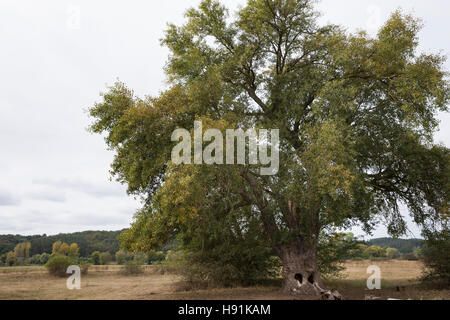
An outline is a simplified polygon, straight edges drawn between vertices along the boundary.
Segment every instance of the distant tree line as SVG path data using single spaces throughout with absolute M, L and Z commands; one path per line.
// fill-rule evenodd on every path
M 181 274 L 194 281 L 206 278 L 220 284 L 225 278 L 230 283 L 241 283 L 244 278 L 248 281 L 257 279 L 249 279 L 251 272 L 247 272 L 245 267 L 250 260 L 253 264 L 258 264 L 262 272 L 273 273 L 282 264 L 268 251 L 270 265 L 253 257 L 239 258 L 231 256 L 217 255 L 213 257 L 192 256 L 187 248 L 177 242 L 172 242 L 157 251 L 145 252 L 129 252 L 123 249 L 114 252 L 95 250 L 85 257 L 81 255 L 82 250 L 77 242 L 69 243 L 58 240 L 51 244 L 49 252 L 34 253 L 32 241 L 21 242 L 17 244 L 8 252 L 0 254 L 0 266 L 45 265 L 51 274 L 63 277 L 68 266 L 76 264 L 80 265 L 82 272 L 86 273 L 90 265 L 105 265 L 112 264 L 123 265 L 125 274 L 137 273 L 142 265 L 164 263 L 163 267 Z M 428 281 L 432 280 L 441 283 L 449 283 L 448 258 L 449 233 L 431 233 L 426 240 L 414 239 L 409 240 L 385 238 L 376 239 L 366 242 L 360 240 L 351 233 L 322 234 L 319 243 L 319 264 L 321 272 L 325 277 L 336 275 L 344 269 L 342 263 L 346 260 L 391 260 L 395 259 L 414 260 L 423 260 L 426 266 L 424 279 Z M 210 257 L 216 259 L 216 264 L 210 263 L 207 269 L 201 268 L 199 262 Z M 226 274 L 219 273 L 225 264 L 234 271 Z
M 383 238 L 375 239 L 368 241 L 361 241 L 351 233 L 338 233 L 333 235 L 333 237 L 325 237 L 328 239 L 325 247 L 319 247 L 319 252 L 325 252 L 329 257 L 338 256 L 340 261 L 347 260 L 363 260 L 367 259 L 374 260 L 391 260 L 395 259 L 412 260 L 419 260 L 422 256 L 422 249 L 426 241 L 419 239 L 403 239 Z
M 167 252 L 175 246 L 172 242 L 160 249 L 162 250 L 148 253 L 143 253 L 139 252 L 133 253 L 122 250 L 111 249 L 108 251 L 103 251 L 97 250 L 90 252 L 83 248 L 76 242 L 68 243 L 58 240 L 47 246 L 50 248 L 44 252 L 40 252 L 36 253 L 37 249 L 32 247 L 34 242 L 28 241 L 17 243 L 10 251 L 0 254 L 0 266 L 48 265 L 52 260 L 57 261 L 59 264 L 106 265 L 113 263 L 121 265 L 132 262 L 138 265 L 153 264 L 165 260 Z M 17 235 L 15 239 L 28 238 Z M 117 248 L 118 244 L 114 244 L 112 248 Z M 81 254 L 83 251 L 90 254 L 86 255 Z M 93 248 L 92 243 L 88 248 Z M 9 244 L 7 248 L 12 248 Z M 30 237 L 36 240 L 36 237 Z M 96 248 L 102 248 L 101 245 Z M 84 234 L 92 234 L 88 232 Z M 115 233 L 109 233 L 110 235 Z
M 419 260 L 422 255 L 422 251 L 421 247 L 414 247 L 411 252 L 403 253 L 398 249 L 386 246 L 382 247 L 377 245 L 370 245 L 362 243 L 358 243 L 356 247 L 348 252 L 348 260 L 362 260 L 366 259 L 375 260 L 392 260 L 396 259 L 409 260 Z
M 81 257 L 89 257 L 94 251 L 108 252 L 113 256 L 119 249 L 119 243 L 117 239 L 118 235 L 123 231 L 89 231 L 66 234 L 60 234 L 51 236 L 43 235 L 24 236 L 20 235 L 0 235 L 0 255 L 13 251 L 17 244 L 29 242 L 31 246 L 29 254 L 31 256 L 43 253 L 52 254 L 52 247 L 55 242 L 60 241 L 68 244 L 77 243 L 79 247 L 79 253 Z
M 379 238 L 368 241 L 366 244 L 379 246 L 385 248 L 389 247 L 397 249 L 401 254 L 406 254 L 414 252 L 415 248 L 421 248 L 425 245 L 425 241 L 421 239 L 404 239 L 384 238 Z
M 360 259 L 392 259 L 415 260 L 419 260 L 422 256 L 422 249 L 426 241 L 419 239 L 405 239 L 383 238 L 378 238 L 365 242 L 360 242 L 355 250 L 351 250 L 349 259 L 357 260 Z
M 0 235 L 0 264 L 7 264 L 7 260 L 10 265 L 23 265 L 27 261 L 32 264 L 45 264 L 51 254 L 54 254 L 56 245 L 61 253 L 66 254 L 71 250 L 76 250 L 70 246 L 72 244 L 76 245 L 78 252 L 77 256 L 84 258 L 96 264 L 100 264 L 100 255 L 104 256 L 102 261 L 124 261 L 129 261 L 134 259 L 134 254 L 128 253 L 120 249 L 118 237 L 122 231 L 89 231 L 66 234 L 61 234 L 52 236 L 42 235 L 27 236 L 15 235 Z M 420 250 L 424 244 L 424 240 L 418 239 L 402 239 L 384 238 L 374 239 L 367 242 L 358 241 L 352 237 L 350 238 L 357 243 L 352 247 L 348 246 L 349 241 L 345 246 L 337 245 L 338 248 L 342 248 L 341 253 L 346 259 L 357 259 L 388 258 L 393 259 L 402 258 L 411 260 L 417 258 Z M 138 253 L 138 260 L 147 260 L 146 263 L 164 260 L 167 251 L 173 248 L 174 244 L 172 243 L 148 255 L 144 258 Z

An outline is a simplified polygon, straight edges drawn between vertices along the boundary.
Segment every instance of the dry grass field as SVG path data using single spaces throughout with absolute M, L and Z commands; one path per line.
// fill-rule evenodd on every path
M 326 282 L 328 287 L 337 288 L 348 299 L 363 299 L 367 296 L 375 296 L 385 298 L 407 299 L 418 300 L 450 300 L 450 290 L 435 290 L 423 287 L 417 279 L 422 275 L 423 266 L 421 262 L 417 261 L 406 261 L 395 260 L 391 261 L 350 261 L 345 264 L 345 271 L 342 279 L 331 280 Z M 375 265 L 381 268 L 381 290 L 371 291 L 367 290 L 367 279 L 370 275 L 367 274 L 367 268 L 372 265 Z
M 161 275 L 156 273 L 154 268 L 148 266 L 143 274 L 138 276 L 124 276 L 119 273 L 120 266 L 92 266 L 88 275 L 82 277 L 82 290 L 70 290 L 66 289 L 66 279 L 49 276 L 44 267 L 22 267 L 0 268 L 0 299 L 7 299 L 92 300 L 116 299 L 135 300 L 169 300 L 173 299 L 182 300 L 198 300 L 202 299 L 215 300 L 231 300 L 235 299 L 266 300 L 293 299 L 293 297 L 283 295 L 280 290 L 281 281 L 276 280 L 267 286 L 244 288 L 197 290 L 189 290 L 179 277 L 172 275 Z M 364 299 L 366 295 L 374 295 L 385 298 L 414 299 L 450 299 L 450 290 L 439 291 L 426 289 L 419 286 L 417 280 L 421 273 L 422 266 L 420 262 L 408 261 L 361 261 L 355 262 L 351 261 L 345 264 L 346 270 L 342 279 L 329 280 L 325 284 L 330 288 L 337 288 L 346 299 Z M 382 271 L 382 289 L 375 292 L 366 290 L 366 270 L 369 265 L 378 265 Z

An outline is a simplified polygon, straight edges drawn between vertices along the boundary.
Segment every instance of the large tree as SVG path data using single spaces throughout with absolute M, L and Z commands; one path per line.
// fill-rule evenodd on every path
M 136 250 L 148 250 L 157 247 L 181 232 L 190 233 L 207 225 L 210 213 L 234 216 L 236 234 L 248 230 L 248 221 L 261 232 L 283 263 L 284 290 L 291 293 L 318 294 L 322 287 L 317 262 L 317 246 L 320 233 L 359 224 L 369 231 L 380 221 L 385 222 L 391 235 L 401 235 L 407 228 L 399 207 L 406 205 L 415 222 L 421 224 L 430 216 L 439 216 L 447 211 L 449 199 L 449 149 L 433 144 L 433 133 L 438 128 L 437 111 L 446 111 L 450 91 L 446 73 L 442 70 L 444 58 L 438 55 L 417 54 L 419 21 L 396 11 L 374 38 L 361 31 L 351 35 L 336 25 L 318 26 L 312 0 L 251 0 L 234 15 L 230 16 L 226 8 L 216 1 L 203 0 L 198 8 L 187 11 L 185 24 L 181 26 L 170 25 L 162 42 L 171 51 L 166 68 L 169 88 L 156 97 L 138 98 L 124 84 L 118 83 L 103 94 L 103 100 L 89 110 L 95 121 L 91 127 L 92 132 L 105 133 L 108 146 L 116 152 L 111 172 L 121 182 L 127 184 L 129 193 L 142 196 L 145 206 L 137 213 L 135 224 L 122 237 L 127 247 Z M 171 135 L 176 128 L 193 129 L 195 120 L 202 120 L 205 128 L 278 128 L 280 132 L 280 170 L 275 176 L 261 176 L 257 165 L 173 165 L 170 161 L 172 148 Z

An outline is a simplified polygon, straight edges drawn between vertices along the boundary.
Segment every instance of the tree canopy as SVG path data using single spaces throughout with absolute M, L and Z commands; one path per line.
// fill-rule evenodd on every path
M 412 16 L 395 11 L 374 38 L 363 32 L 349 33 L 339 26 L 317 24 L 317 15 L 310 0 L 250 0 L 233 15 L 218 1 L 204 0 L 199 7 L 187 10 L 185 23 L 181 26 L 169 25 L 162 42 L 171 52 L 165 69 L 170 87 L 155 97 L 139 98 L 122 83 L 115 83 L 89 112 L 94 120 L 90 131 L 105 134 L 106 144 L 116 152 L 111 172 L 119 181 L 128 185 L 128 192 L 142 197 L 145 205 L 136 215 L 131 229 L 121 236 L 126 248 L 137 250 L 150 250 L 158 247 L 177 235 L 196 233 L 211 220 L 211 214 L 231 217 L 233 234 L 246 233 L 251 228 L 257 230 L 281 259 L 284 267 L 285 289 L 291 292 L 310 293 L 320 287 L 320 276 L 317 267 L 317 246 L 320 232 L 361 224 L 368 233 L 382 220 L 391 234 L 398 237 L 408 230 L 399 204 L 406 205 L 415 222 L 422 225 L 429 218 L 448 214 L 449 190 L 449 149 L 433 143 L 433 134 L 438 129 L 437 112 L 447 111 L 450 94 L 447 74 L 443 69 L 444 57 L 436 54 L 418 54 L 418 33 L 422 23 Z M 275 176 L 259 176 L 259 165 L 173 165 L 170 161 L 172 147 L 171 134 L 177 128 L 193 130 L 194 120 L 202 120 L 206 128 L 263 128 L 280 130 L 280 170 Z

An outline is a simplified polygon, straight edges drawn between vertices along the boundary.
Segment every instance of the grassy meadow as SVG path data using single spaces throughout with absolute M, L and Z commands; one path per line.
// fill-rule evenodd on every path
M 201 290 L 194 290 L 178 276 L 169 274 L 159 274 L 157 267 L 149 266 L 145 267 L 144 273 L 136 276 L 127 276 L 120 273 L 120 266 L 110 265 L 106 266 L 94 266 L 89 269 L 89 274 L 81 277 L 81 290 L 67 290 L 66 285 L 66 278 L 57 278 L 49 275 L 44 267 L 0 267 L 0 299 L 5 300 L 15 299 L 78 300 L 102 300 L 106 299 L 145 300 L 178 300 L 191 299 L 224 300 L 243 299 L 256 300 L 305 299 L 285 295 L 280 291 L 281 280 L 275 279 L 263 286 L 244 288 L 212 288 Z M 423 300 L 450 299 L 450 290 L 439 291 L 421 287 L 417 280 L 422 270 L 422 264 L 417 261 L 350 261 L 346 263 L 342 278 L 324 281 L 328 288 L 336 288 L 342 293 L 345 299 L 361 300 L 369 296 L 389 298 Z M 382 272 L 382 289 L 375 291 L 366 290 L 367 267 L 371 265 L 378 265 Z

